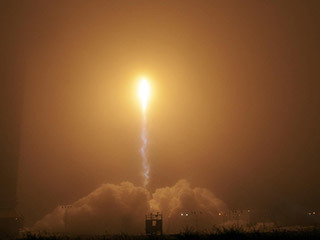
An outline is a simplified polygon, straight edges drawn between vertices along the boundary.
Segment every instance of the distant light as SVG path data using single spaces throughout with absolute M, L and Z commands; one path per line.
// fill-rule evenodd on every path
M 248 210 L 248 213 L 250 213 L 250 210 Z
M 308 215 L 311 215 L 311 213 L 308 213 Z
M 222 213 L 218 213 L 219 216 L 222 216 Z
M 188 213 L 186 213 L 186 216 L 188 216 Z
M 181 217 L 182 216 L 185 214 L 181 213 Z
M 317 213 L 314 211 L 313 214 L 314 215 Z

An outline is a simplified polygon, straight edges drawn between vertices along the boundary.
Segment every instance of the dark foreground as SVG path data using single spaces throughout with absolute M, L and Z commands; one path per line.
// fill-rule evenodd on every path
M 152 236 L 146 236 L 142 235 L 136 236 L 132 236 L 124 234 L 116 235 L 101 235 L 97 236 L 91 235 L 82 236 L 78 235 L 65 235 L 39 234 L 27 233 L 22 237 L 16 239 L 23 240 L 75 240 L 136 240 L 163 240 L 196 239 L 239 239 L 253 239 L 251 240 L 268 239 L 272 240 L 275 239 L 320 239 L 320 228 L 293 230 L 283 230 L 278 229 L 270 231 L 244 231 L 241 229 L 235 228 L 230 229 L 224 229 L 216 231 L 213 233 L 199 233 L 188 230 L 184 231 L 179 234 L 172 235 Z

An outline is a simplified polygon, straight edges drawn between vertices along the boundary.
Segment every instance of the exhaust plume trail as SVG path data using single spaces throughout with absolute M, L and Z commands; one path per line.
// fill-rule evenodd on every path
M 148 141 L 147 136 L 146 121 L 146 117 L 144 113 L 143 118 L 142 127 L 142 131 L 141 135 L 142 145 L 140 149 L 140 151 L 142 158 L 143 169 L 144 173 L 143 174 L 145 179 L 144 184 L 146 187 L 149 181 L 149 177 L 150 165 L 148 161 L 147 154 L 146 150 Z
M 150 94 L 150 87 L 146 78 L 142 78 L 139 87 L 139 96 L 141 101 L 143 113 L 142 128 L 141 136 L 142 144 L 141 148 L 140 149 L 140 153 L 142 157 L 143 172 L 144 178 L 144 186 L 147 186 L 149 179 L 150 165 L 147 156 L 147 145 L 148 141 L 147 137 L 147 133 L 146 122 L 147 124 L 146 117 L 146 112 L 147 102 L 149 98 Z

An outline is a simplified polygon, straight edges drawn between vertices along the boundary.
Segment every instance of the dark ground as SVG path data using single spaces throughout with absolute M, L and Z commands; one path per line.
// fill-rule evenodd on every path
M 251 240 L 260 239 L 320 239 L 320 228 L 316 228 L 304 230 L 303 229 L 294 231 L 282 230 L 277 229 L 267 232 L 255 230 L 249 231 L 245 231 L 240 228 L 218 229 L 213 232 L 203 233 L 197 233 L 188 228 L 179 234 L 173 235 L 151 236 L 146 236 L 142 235 L 138 236 L 132 236 L 124 234 L 116 235 L 102 235 L 96 236 L 90 235 L 86 236 L 56 235 L 52 235 L 44 233 L 40 234 L 35 234 L 27 233 L 22 237 L 17 239 L 22 240 L 26 239 L 31 240 L 78 240 L 83 239 L 90 240 L 88 239 L 97 240 L 152 240 L 161 239 L 165 240 L 194 239 L 253 239 Z

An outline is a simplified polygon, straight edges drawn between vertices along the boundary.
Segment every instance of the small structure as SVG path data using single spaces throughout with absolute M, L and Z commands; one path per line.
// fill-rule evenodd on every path
M 0 209 L 0 239 L 5 238 L 14 238 L 18 236 L 19 232 L 19 230 L 21 230 L 23 226 L 23 219 L 22 215 L 17 212 L 16 210 L 12 209 Z
M 227 222 L 232 223 L 236 225 L 250 224 L 252 221 L 252 211 L 250 210 L 229 210 L 231 211 L 223 212 L 219 212 L 218 215 L 220 219 L 220 224 L 226 223 Z
M 147 215 L 146 214 L 145 227 L 146 231 L 146 235 L 162 235 L 163 220 L 162 216 L 163 215 L 158 212 L 155 214 L 151 213 Z

